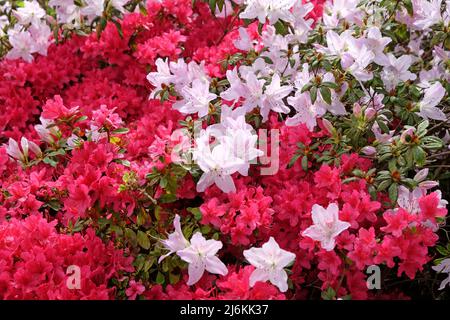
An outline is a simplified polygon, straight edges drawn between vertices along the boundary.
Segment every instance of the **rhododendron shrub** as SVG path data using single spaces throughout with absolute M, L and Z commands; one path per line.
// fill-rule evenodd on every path
M 0 298 L 7 299 L 405 299 L 418 297 L 449 298 L 450 250 L 447 221 L 450 88 L 449 43 L 450 3 L 443 1 L 303 1 L 241 0 L 85 1 L 0 1 L 0 127 L 2 131 L 0 151 Z

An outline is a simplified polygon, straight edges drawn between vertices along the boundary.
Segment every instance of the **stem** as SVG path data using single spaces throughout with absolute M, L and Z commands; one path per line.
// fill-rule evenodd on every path
M 431 155 L 430 157 L 429 155 L 429 159 L 435 158 L 445 155 L 450 154 L 450 151 L 447 151 L 443 152 Z

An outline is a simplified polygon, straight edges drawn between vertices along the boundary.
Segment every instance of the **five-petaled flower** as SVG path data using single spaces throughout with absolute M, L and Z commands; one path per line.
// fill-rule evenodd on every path
M 190 242 L 190 246 L 177 252 L 178 256 L 189 264 L 188 269 L 189 278 L 187 284 L 192 285 L 198 282 L 201 278 L 205 270 L 214 274 L 227 275 L 228 270 L 224 263 L 216 256 L 217 252 L 221 249 L 223 245 L 221 241 L 213 240 L 214 239 L 206 240 L 200 232 L 196 232 L 192 237 Z
M 261 248 L 252 248 L 244 251 L 243 253 L 248 262 L 256 268 L 250 276 L 250 286 L 253 287 L 256 282 L 260 281 L 264 282 L 269 280 L 273 284 L 277 286 L 282 293 L 288 290 L 288 276 L 284 268 L 290 265 L 295 259 L 295 254 L 282 249 L 280 247 L 273 237 L 270 237 L 269 241 L 263 244 Z
M 329 251 L 333 250 L 335 246 L 335 238 L 342 232 L 350 227 L 350 223 L 339 220 L 339 209 L 337 204 L 332 203 L 326 208 L 316 204 L 312 208 L 312 215 L 313 225 L 302 232 L 302 236 L 308 237 L 321 243 L 321 247 L 326 250 Z

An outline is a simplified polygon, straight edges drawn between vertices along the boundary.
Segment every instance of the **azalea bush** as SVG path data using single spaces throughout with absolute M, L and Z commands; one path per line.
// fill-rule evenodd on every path
M 450 2 L 441 0 L 284 0 L 166 0 L 158 1 L 96 0 L 0 1 L 0 124 L 1 128 L 0 169 L 0 299 L 382 299 L 450 299 L 450 244 L 447 209 L 450 186 L 450 120 Z

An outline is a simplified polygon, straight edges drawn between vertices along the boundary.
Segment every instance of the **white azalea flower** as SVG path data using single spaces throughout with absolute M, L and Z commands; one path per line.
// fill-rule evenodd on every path
M 223 245 L 221 241 L 217 241 L 212 239 L 208 240 L 205 239 L 200 232 L 196 232 L 192 237 L 190 241 L 190 246 L 177 252 L 178 256 L 189 264 L 188 269 L 189 278 L 187 284 L 188 285 L 192 285 L 198 282 L 201 278 L 205 270 L 214 274 L 227 275 L 228 270 L 224 263 L 216 256 L 217 252 L 221 249 Z
M 80 25 L 81 19 L 81 7 L 75 5 L 73 0 L 50 0 L 49 5 L 54 8 L 55 8 L 56 12 L 57 20 L 59 23 L 66 24 L 70 26 L 77 27 Z
M 285 85 L 281 86 L 280 76 L 276 72 L 272 78 L 271 82 L 265 89 L 263 98 L 260 105 L 260 112 L 262 116 L 264 121 L 268 120 L 268 115 L 271 110 L 275 112 L 284 113 L 289 113 L 290 109 L 284 104 L 283 98 L 289 95 L 293 88 L 293 87 L 289 85 Z
M 60 132 L 58 127 L 54 125 L 54 121 L 53 120 L 49 120 L 42 117 L 40 117 L 40 122 L 42 123 L 34 126 L 35 130 L 41 139 L 41 140 L 50 144 L 54 143 L 55 142 L 54 137 L 60 136 Z
M 158 263 L 161 263 L 164 259 L 170 255 L 186 248 L 190 245 L 189 241 L 185 239 L 181 229 L 180 216 L 176 215 L 174 219 L 173 223 L 175 230 L 174 232 L 168 235 L 168 239 L 164 240 L 161 240 L 161 242 L 169 252 L 159 258 Z
M 367 29 L 367 36 L 364 42 L 368 49 L 374 53 L 374 62 L 380 65 L 385 66 L 389 64 L 388 58 L 384 52 L 385 47 L 393 40 L 388 37 L 383 37 L 379 28 L 374 26 Z
M 313 224 L 301 233 L 303 236 L 308 237 L 321 243 L 321 247 L 326 250 L 329 251 L 333 250 L 335 246 L 335 238 L 342 232 L 350 227 L 350 223 L 339 220 L 339 209 L 336 203 L 332 203 L 326 208 L 316 204 L 312 206 L 312 216 Z
M 324 23 L 329 27 L 336 27 L 340 19 L 343 19 L 349 22 L 357 24 L 361 24 L 361 20 L 362 12 L 358 7 L 360 0 L 335 0 L 327 3 L 323 17 Z
M 387 90 L 391 90 L 395 88 L 401 81 L 416 80 L 417 76 L 408 70 L 413 62 L 411 55 L 403 55 L 397 58 L 390 52 L 387 56 L 389 61 L 389 65 L 384 68 L 381 74 L 382 79 L 385 86 Z
M 433 270 L 440 273 L 447 273 L 448 275 L 448 277 L 442 281 L 440 285 L 439 290 L 443 290 L 446 286 L 450 284 L 450 257 L 449 259 L 445 259 L 442 261 L 437 265 L 432 267 Z
M 199 79 L 195 79 L 192 84 L 192 88 L 187 86 L 182 89 L 181 94 L 184 99 L 177 102 L 173 104 L 173 108 L 185 114 L 191 114 L 198 113 L 198 117 L 203 117 L 208 114 L 210 101 L 211 101 L 217 98 L 217 95 L 209 92 L 209 82 Z
M 325 114 L 326 110 L 323 106 L 323 104 L 312 104 L 309 92 L 302 93 L 299 91 L 297 91 L 294 97 L 287 97 L 288 104 L 294 107 L 297 112 L 297 114 L 291 117 L 286 120 L 286 126 L 295 126 L 301 123 L 305 123 L 309 130 L 313 131 L 317 123 L 316 118 L 321 116 Z
M 33 54 L 33 47 L 34 43 L 33 38 L 29 31 L 21 31 L 17 29 L 18 25 L 13 29 L 8 30 L 9 41 L 12 47 L 12 49 L 7 53 L 6 58 L 12 60 L 21 58 L 30 63 L 33 59 L 32 52 Z
M 14 16 L 16 17 L 19 23 L 23 25 L 27 25 L 31 23 L 38 23 L 41 19 L 45 17 L 46 13 L 44 9 L 42 9 L 38 2 L 35 0 L 31 1 L 23 1 L 23 7 L 20 7 L 13 11 Z
M 312 28 L 311 27 L 313 20 L 311 19 L 305 20 L 305 17 L 314 9 L 314 5 L 310 2 L 304 3 L 297 1 L 294 6 L 292 11 L 294 18 L 293 29 L 294 33 L 286 35 L 290 41 L 297 41 L 300 43 L 306 43 L 308 39 L 309 32 Z
M 371 62 L 372 62 L 375 57 L 375 55 L 372 51 L 368 50 L 366 46 L 362 46 L 362 48 L 352 55 L 356 57 L 354 61 L 347 69 L 356 79 L 363 82 L 371 80 L 373 76 L 372 72 L 367 71 L 366 69 Z
M 241 27 L 237 30 L 239 31 L 239 39 L 233 41 L 234 46 L 238 49 L 241 50 L 245 51 L 249 51 L 253 49 L 253 43 L 250 37 L 247 32 L 246 28 Z
M 229 83 L 230 87 L 224 91 L 220 94 L 221 98 L 230 101 L 236 101 L 243 97 L 247 94 L 247 89 L 245 84 L 243 83 L 238 74 L 238 68 L 235 68 L 231 70 L 227 70 L 226 75 L 227 79 Z
M 245 83 L 246 92 L 245 95 L 245 100 L 242 106 L 248 113 L 257 106 L 262 104 L 263 94 L 263 89 L 265 82 L 263 79 L 258 79 L 256 75 L 252 72 L 246 72 L 243 76 Z
M 287 279 L 288 281 L 288 276 L 284 268 L 290 265 L 295 259 L 295 254 L 287 251 L 280 248 L 278 244 L 273 237 L 270 237 L 269 241 L 263 244 L 261 248 L 252 248 L 244 251 L 243 253 L 248 262 L 256 268 L 252 273 L 250 277 L 250 287 L 254 286 L 256 282 L 260 281 L 264 282 L 269 281 L 274 285 L 278 287 L 281 292 L 286 292 L 288 288 Z
M 268 18 L 270 24 L 275 24 L 279 20 L 283 20 L 287 22 L 292 22 L 293 18 L 292 14 L 290 10 L 296 2 L 296 0 L 246 0 L 245 2 L 246 6 L 245 10 L 240 14 L 240 18 L 245 19 L 251 19 L 258 18 L 259 22 L 264 24 L 266 22 L 266 18 Z
M 50 28 L 46 23 L 42 22 L 34 24 L 29 28 L 29 31 L 33 39 L 32 50 L 32 52 L 38 53 L 45 56 L 47 55 L 47 50 L 50 44 L 50 43 L 49 39 L 52 33 L 51 29 Z
M 428 28 L 435 24 L 437 24 L 442 21 L 441 10 L 441 6 L 442 0 L 412 0 L 413 12 L 413 21 L 414 19 L 413 25 L 418 29 L 423 30 Z
M 426 190 L 420 188 L 416 188 L 412 191 L 411 191 L 407 188 L 404 186 L 399 186 L 398 190 L 398 194 L 397 203 L 399 207 L 404 209 L 410 213 L 414 214 L 418 214 L 420 211 L 419 203 L 418 200 L 425 195 L 426 195 Z
M 218 144 L 211 150 L 209 142 L 210 135 L 207 131 L 203 130 L 200 135 L 196 140 L 197 147 L 193 152 L 193 158 L 203 172 L 201 177 L 197 184 L 197 192 L 203 192 L 207 188 L 213 184 L 216 184 L 223 192 L 227 193 L 236 191 L 235 185 L 231 175 L 241 169 L 245 162 L 241 159 L 234 156 L 229 145 L 225 144 Z
M 155 87 L 151 94 L 150 93 L 150 98 L 155 98 L 158 91 L 162 90 L 163 85 L 168 86 L 173 82 L 174 78 L 170 71 L 169 64 L 167 59 L 158 58 L 155 62 L 157 69 L 155 72 L 150 72 L 146 77 L 149 82 Z
M 33 142 L 28 140 L 24 137 L 21 138 L 21 143 L 20 148 L 18 143 L 14 139 L 10 138 L 6 146 L 6 150 L 8 155 L 22 163 L 26 163 L 28 159 L 29 155 L 29 149 L 38 157 L 42 156 L 42 152 L 39 147 Z
M 225 134 L 219 138 L 219 141 L 230 149 L 234 157 L 242 160 L 242 164 L 237 171 L 243 176 L 247 176 L 250 165 L 250 163 L 258 157 L 263 155 L 264 153 L 256 148 L 258 136 L 250 125 L 245 122 L 245 116 L 241 116 L 236 119 L 229 118 L 225 119 L 226 129 Z
M 435 82 L 432 86 L 425 90 L 425 94 L 423 99 L 419 104 L 420 111 L 418 115 L 425 119 L 443 120 L 443 122 L 447 118 L 443 111 L 437 107 L 437 106 L 445 95 L 446 92 L 444 87 L 442 86 L 440 82 Z
M 104 6 L 104 0 L 85 0 L 85 4 L 87 4 L 83 7 L 82 7 L 80 11 L 82 15 L 86 16 L 88 21 L 90 22 L 94 20 L 97 16 L 101 16 L 103 14 Z

